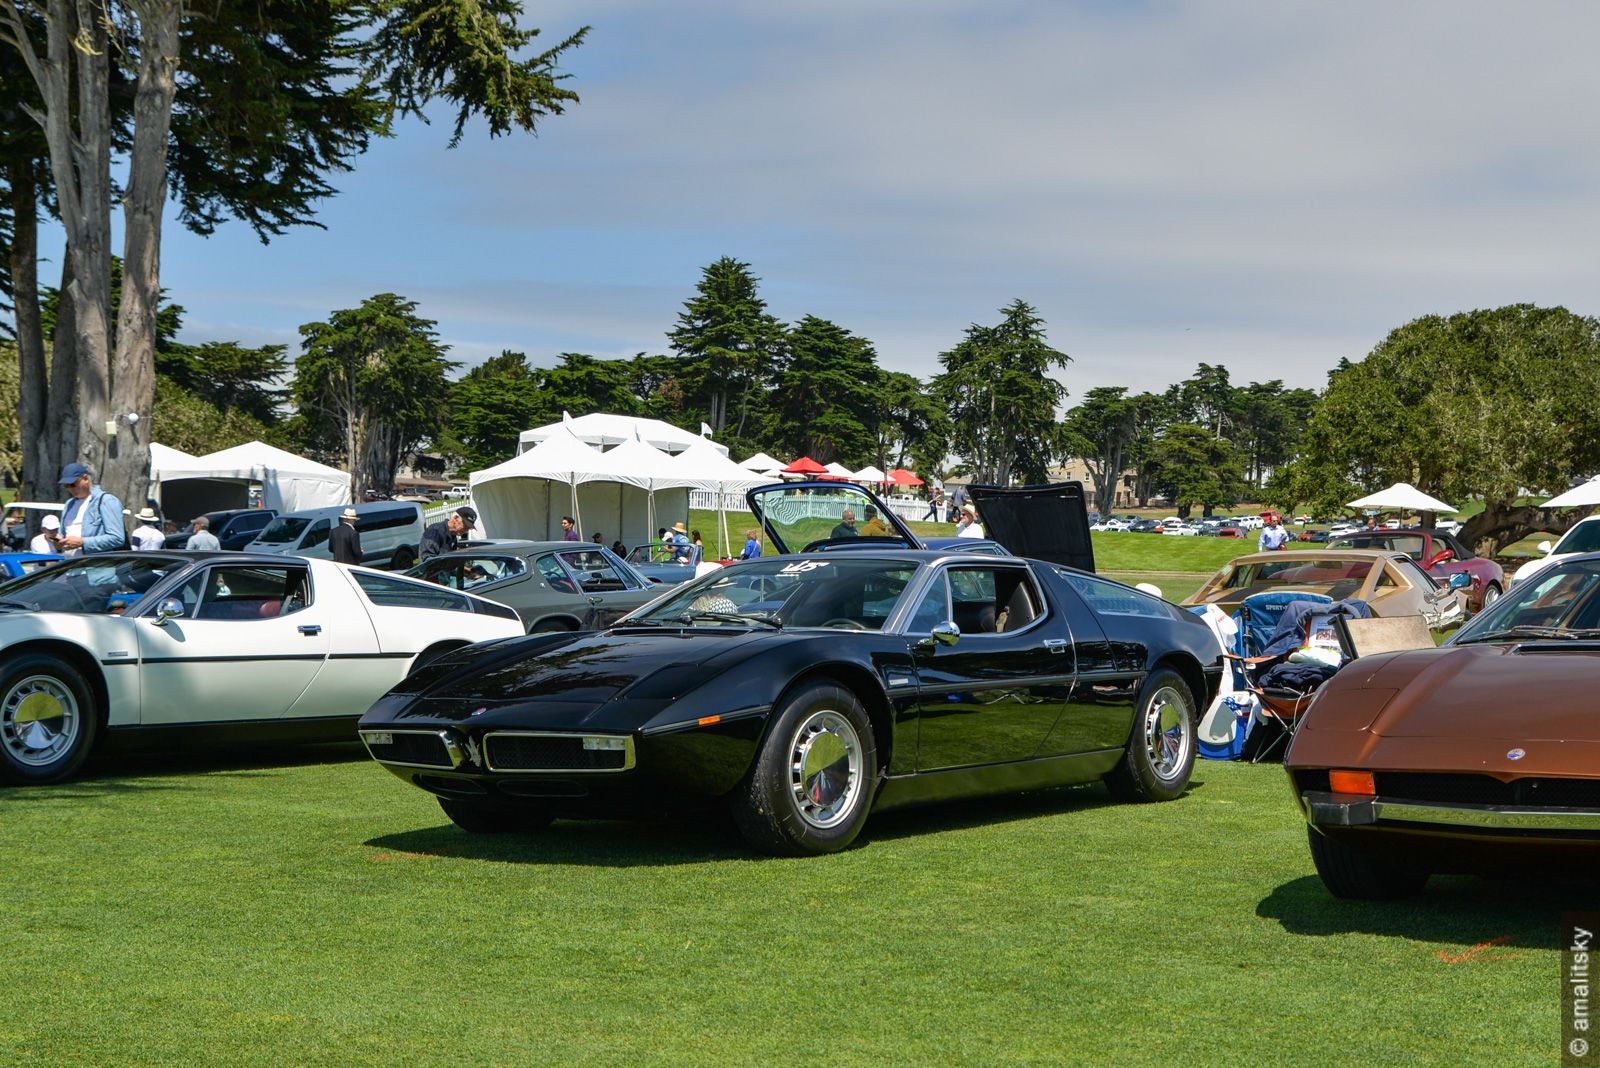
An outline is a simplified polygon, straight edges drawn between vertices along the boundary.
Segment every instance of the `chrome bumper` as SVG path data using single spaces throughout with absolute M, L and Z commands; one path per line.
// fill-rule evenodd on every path
M 1600 833 L 1600 809 L 1476 805 L 1409 801 L 1307 790 L 1301 797 L 1308 821 L 1317 826 L 1354 827 L 1378 824 L 1401 825 L 1432 825 L 1474 830 L 1503 830 L 1515 832 L 1563 831 Z

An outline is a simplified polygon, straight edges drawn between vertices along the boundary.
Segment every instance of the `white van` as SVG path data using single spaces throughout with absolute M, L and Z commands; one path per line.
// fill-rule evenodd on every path
M 415 503 L 386 501 L 356 505 L 356 529 L 360 538 L 364 566 L 401 570 L 409 568 L 416 562 L 423 528 L 422 507 Z M 308 557 L 332 558 L 327 543 L 333 526 L 339 522 L 345 506 L 334 506 L 282 514 L 276 517 L 255 540 L 244 546 L 242 551 L 285 554 Z

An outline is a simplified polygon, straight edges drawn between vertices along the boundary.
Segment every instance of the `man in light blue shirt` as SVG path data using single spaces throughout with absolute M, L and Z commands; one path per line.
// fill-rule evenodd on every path
M 1284 549 L 1291 536 L 1281 525 L 1281 519 L 1277 514 L 1268 513 L 1263 516 L 1264 524 L 1258 543 L 1258 551 L 1272 551 Z
M 120 499 L 94 484 L 89 468 L 81 463 L 74 462 L 64 465 L 59 482 L 68 494 L 61 517 L 61 536 L 56 543 L 59 551 L 67 557 L 126 549 L 129 544 Z

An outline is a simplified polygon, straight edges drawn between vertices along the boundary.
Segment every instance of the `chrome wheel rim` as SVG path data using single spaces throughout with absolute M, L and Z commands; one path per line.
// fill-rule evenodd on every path
M 855 728 L 845 717 L 834 711 L 824 710 L 813 713 L 799 726 L 792 739 L 790 764 L 791 794 L 800 818 L 811 827 L 822 829 L 834 827 L 848 819 L 860 801 L 862 776 L 862 745 Z
M 1500 596 L 1500 592 L 1498 588 L 1494 586 L 1490 586 L 1485 589 L 1480 610 L 1486 609 L 1498 600 Z
M 1187 760 L 1191 742 L 1191 733 L 1187 706 L 1175 687 L 1163 686 L 1154 693 L 1147 705 L 1144 720 L 1144 742 L 1149 763 L 1155 776 L 1164 782 L 1171 782 L 1178 778 Z
M 78 737 L 81 726 L 80 711 L 73 693 L 57 678 L 47 675 L 28 676 L 13 684 L 0 701 L 0 743 L 12 759 L 27 767 L 43 767 L 55 763 L 69 751 Z

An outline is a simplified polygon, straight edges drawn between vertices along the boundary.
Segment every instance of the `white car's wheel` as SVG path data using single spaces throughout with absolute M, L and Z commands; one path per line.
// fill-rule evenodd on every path
M 59 781 L 72 775 L 87 757 L 98 732 L 98 715 L 91 689 L 75 667 L 52 655 L 23 653 L 0 660 L 0 778 L 15 783 L 41 784 Z

